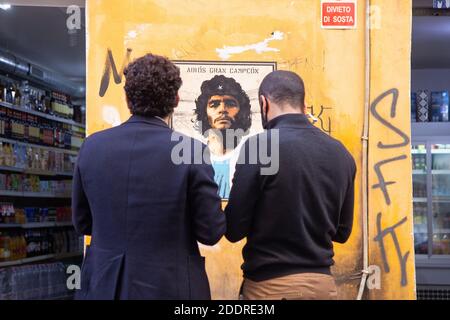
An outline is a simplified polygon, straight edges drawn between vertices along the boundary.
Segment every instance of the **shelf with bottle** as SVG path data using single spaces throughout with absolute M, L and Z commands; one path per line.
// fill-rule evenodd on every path
M 66 124 L 52 123 L 47 120 L 39 120 L 38 117 L 9 110 L 0 106 L 0 138 L 13 140 L 14 141 L 69 151 L 78 151 L 85 138 L 85 132 Z
M 444 193 L 433 193 L 432 197 L 432 201 L 435 202 L 445 202 L 450 201 L 450 193 L 442 192 Z
M 79 128 L 85 129 L 86 127 L 84 124 L 75 122 L 75 121 L 58 117 L 56 116 L 46 114 L 38 111 L 28 110 L 3 101 L 0 101 L 0 106 L 16 111 L 22 112 L 39 117 L 52 121 L 67 124 L 78 127 Z
M 63 227 L 72 226 L 72 213 L 70 207 L 27 207 L 19 208 L 10 202 L 0 203 L 0 228 L 32 228 L 55 227 Z
M 450 228 L 435 228 L 434 230 L 433 228 L 433 233 L 436 234 L 450 234 Z
M 83 118 L 82 114 L 81 107 L 72 104 L 70 96 L 63 93 L 52 91 L 47 91 L 33 86 L 26 80 L 22 81 L 18 81 L 0 76 L 0 104 L 6 107 L 54 121 L 73 125 L 82 128 L 86 127 L 81 123 Z
M 0 231 L 0 266 L 7 266 L 35 262 L 43 259 L 66 258 L 77 255 L 81 255 L 83 251 L 82 241 L 73 229 L 31 229 L 29 230 L 12 230 Z
M 439 154 L 450 155 L 450 149 L 434 149 L 436 150 L 432 150 L 432 154 L 434 155 L 435 154 Z M 450 135 L 450 130 L 449 133 Z
M 437 91 L 426 89 L 421 89 L 415 92 L 411 92 L 411 122 L 423 122 L 449 122 L 449 91 Z
M 450 175 L 450 170 L 432 170 L 431 174 L 432 173 L 434 175 Z
M 416 246 L 416 253 L 423 253 L 425 249 L 423 244 L 428 237 L 428 224 L 427 207 L 427 203 L 426 202 L 422 203 L 414 203 L 413 210 L 413 226 L 415 238 Z
M 11 197 L 32 198 L 56 198 L 65 199 L 69 199 L 72 197 L 69 195 L 60 195 L 52 193 L 36 192 L 26 192 L 10 191 L 0 190 L 0 196 Z
M 438 233 L 434 232 L 432 240 L 433 240 L 432 246 L 433 254 L 438 255 L 450 255 L 450 233 Z
M 434 196 L 432 197 L 432 201 L 433 203 L 437 203 L 441 204 L 450 203 L 450 195 L 448 196 Z
M 426 153 L 413 153 L 412 160 L 412 165 L 413 173 L 419 173 L 426 172 L 427 166 L 426 157 Z
M 427 224 L 424 224 L 420 225 L 414 225 L 414 233 L 421 234 L 427 234 L 428 232 L 426 225 Z
M 23 142 L 12 139 L 4 138 L 0 137 L 0 143 L 11 144 L 27 147 L 31 147 L 40 149 L 41 150 L 45 150 L 49 151 L 60 152 L 64 154 L 73 155 L 77 156 L 78 152 L 76 151 L 70 150 L 66 150 L 53 147 L 49 147 L 30 143 Z
M 7 143 L 0 141 L 0 171 L 16 172 L 42 176 L 64 176 L 71 177 L 73 172 L 76 159 L 76 155 L 67 154 L 61 151 L 56 151 L 44 149 L 40 147 L 34 147 L 16 143 Z
M 73 226 L 72 222 L 68 221 L 66 222 L 39 222 L 33 223 L 17 224 L 13 223 L 9 224 L 0 223 L 0 229 L 12 229 L 16 228 L 27 229 L 50 228 L 67 227 L 73 227 Z
M 53 198 L 70 198 L 71 196 L 72 180 L 41 180 L 39 176 L 12 173 L 10 174 L 4 174 L 0 173 L 0 195 L 15 197 L 30 197 Z
M 0 268 L 8 267 L 34 263 L 34 262 L 38 262 L 42 261 L 49 260 L 55 257 L 55 255 L 53 254 L 49 254 L 47 255 L 37 256 L 35 257 L 27 258 L 12 260 L 10 261 L 0 262 Z
M 30 170 L 25 169 L 21 168 L 6 166 L 0 166 L 0 172 L 3 171 L 22 173 L 31 175 L 44 176 L 50 176 L 57 177 L 55 176 L 69 177 L 73 177 L 73 174 L 68 172 L 67 173 L 61 172 L 62 173 L 50 171 Z
M 45 255 L 28 258 L 21 259 L 10 261 L 4 262 L 0 262 L 0 268 L 1 268 L 24 265 L 33 263 L 46 261 L 49 260 L 61 260 L 73 258 L 78 257 L 82 257 L 84 253 L 80 252 L 71 252 L 73 253 L 51 254 Z
M 412 148 L 411 153 L 414 155 L 418 155 L 422 154 L 426 155 L 427 151 L 426 149 L 421 146 L 422 147 L 418 148 L 420 147 Z
M 25 300 L 35 301 L 50 300 L 74 300 L 74 290 L 70 290 L 67 285 L 67 269 L 69 265 L 81 265 L 81 258 L 74 261 L 73 258 L 71 261 L 59 260 L 57 258 L 48 259 L 16 266 L 7 270 L 0 271 L 3 283 L 12 284 L 0 286 L 0 300 L 16 301 Z

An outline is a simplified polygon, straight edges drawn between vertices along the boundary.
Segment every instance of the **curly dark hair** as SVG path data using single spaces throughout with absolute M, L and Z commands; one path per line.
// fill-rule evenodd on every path
M 251 126 L 251 109 L 250 100 L 246 92 L 242 88 L 241 86 L 235 79 L 226 77 L 222 75 L 215 75 L 212 79 L 204 81 L 201 86 L 201 93 L 195 102 L 196 106 L 195 112 L 196 116 L 196 129 L 200 131 L 201 127 L 201 134 L 204 134 L 207 130 L 211 129 L 207 115 L 207 103 L 211 96 L 218 95 L 229 95 L 234 97 L 239 101 L 240 110 L 230 129 L 241 129 L 246 132 Z
M 129 64 L 124 71 L 126 81 L 124 86 L 130 111 L 134 115 L 139 115 L 149 117 L 155 116 L 164 117 L 172 113 L 176 103 L 176 99 L 178 91 L 182 84 L 179 68 L 175 65 L 167 58 L 159 55 L 148 54 L 139 58 Z

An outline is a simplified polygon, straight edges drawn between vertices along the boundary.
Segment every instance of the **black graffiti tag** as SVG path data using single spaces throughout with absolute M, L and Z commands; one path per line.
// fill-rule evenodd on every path
M 386 181 L 382 172 L 381 171 L 381 167 L 386 164 L 390 163 L 407 159 L 407 155 L 404 155 L 384 160 L 379 162 L 374 165 L 374 169 L 378 179 L 379 183 L 372 186 L 372 189 L 376 189 L 379 188 L 382 190 L 385 200 L 386 204 L 389 205 L 391 204 L 391 201 L 387 187 L 389 185 L 395 184 L 397 182 L 393 181 Z
M 398 89 L 394 88 L 385 92 L 375 99 L 371 105 L 370 109 L 372 116 L 384 126 L 402 138 L 402 142 L 393 144 L 386 144 L 381 141 L 378 142 L 377 147 L 380 149 L 394 149 L 406 146 L 410 143 L 410 137 L 391 123 L 390 120 L 396 118 L 396 110 L 398 101 L 399 93 Z M 387 257 L 384 238 L 389 235 L 392 237 L 397 255 L 401 268 L 401 286 L 407 286 L 407 273 L 406 266 L 410 251 L 408 251 L 403 256 L 396 232 L 396 229 L 407 221 L 407 216 L 391 227 L 382 229 L 381 225 L 382 213 L 377 214 L 377 235 L 373 240 L 378 242 L 380 249 L 385 271 L 389 273 L 390 269 Z M 391 199 L 389 193 L 388 186 L 396 183 L 396 181 L 391 181 L 385 178 L 381 169 L 385 165 L 395 162 L 406 160 L 407 156 L 404 154 L 377 162 L 374 166 L 374 170 L 378 180 L 377 184 L 372 185 L 372 189 L 381 189 L 386 203 L 389 207 L 391 204 Z M 390 119 L 383 118 L 378 112 L 377 108 L 382 100 L 392 95 L 392 100 L 390 108 Z
M 127 52 L 122 64 L 120 71 L 117 70 L 116 64 L 113 55 L 112 50 L 108 48 L 107 51 L 106 59 L 103 73 L 100 85 L 99 94 L 100 97 L 104 97 L 107 91 L 109 86 L 111 73 L 113 74 L 114 82 L 119 85 L 122 81 L 123 72 L 130 60 L 132 49 L 128 48 Z
M 399 222 L 388 228 L 382 229 L 381 224 L 382 215 L 380 211 L 377 216 L 377 234 L 373 240 L 378 242 L 380 249 L 384 265 L 385 272 L 390 272 L 390 268 L 389 266 L 385 248 L 384 238 L 389 235 L 392 237 L 397 255 L 401 268 L 401 285 L 406 287 L 407 283 L 407 277 L 406 264 L 410 253 L 411 252 L 407 251 L 404 256 L 401 251 L 400 245 L 395 229 L 403 224 L 407 221 L 407 217 L 405 217 Z
M 372 103 L 371 108 L 371 112 L 373 116 L 385 126 L 393 131 L 400 136 L 404 140 L 400 143 L 394 144 L 385 144 L 379 141 L 377 146 L 381 149 L 396 148 L 407 146 L 410 142 L 410 138 L 403 132 L 381 116 L 377 111 L 377 106 L 382 100 L 392 94 L 391 112 L 390 117 L 392 119 L 396 117 L 396 110 L 398 99 L 399 94 L 398 89 L 394 88 L 385 92 L 381 95 Z
M 322 104 L 320 107 L 320 111 L 317 115 L 314 110 L 314 106 L 313 105 L 309 107 L 312 116 L 316 117 L 319 121 L 321 129 L 325 132 L 327 132 L 330 136 L 332 132 L 332 126 L 331 117 L 326 117 L 325 121 L 324 119 L 324 114 L 325 110 L 332 110 L 332 108 L 330 107 L 324 107 Z

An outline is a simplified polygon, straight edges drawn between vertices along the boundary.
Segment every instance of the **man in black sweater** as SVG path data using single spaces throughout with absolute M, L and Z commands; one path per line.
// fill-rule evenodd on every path
M 265 132 L 248 139 L 242 149 L 233 180 L 233 185 L 226 210 L 227 226 L 226 238 L 235 242 L 247 237 L 247 242 L 243 250 L 244 263 L 242 267 L 244 274 L 243 293 L 244 299 L 337 299 L 336 285 L 329 268 L 334 264 L 333 242 L 345 243 L 349 237 L 352 229 L 354 201 L 354 182 L 356 167 L 354 159 L 342 144 L 312 125 L 305 114 L 305 91 L 302 79 L 293 72 L 275 71 L 264 78 L 259 91 L 261 111 Z

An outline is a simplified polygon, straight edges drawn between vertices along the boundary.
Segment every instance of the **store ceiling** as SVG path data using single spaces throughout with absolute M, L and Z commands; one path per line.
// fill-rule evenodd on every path
M 13 6 L 9 11 L 0 10 L 0 48 L 8 51 L 43 68 L 58 74 L 75 83 L 84 85 L 86 72 L 85 67 L 85 44 L 84 9 L 81 9 L 82 22 L 81 29 L 74 34 L 69 34 L 66 22 L 69 16 L 66 12 L 66 8 L 46 7 Z
M 441 68 L 450 69 L 450 16 L 429 16 L 427 17 L 413 17 L 412 48 L 412 69 L 439 69 Z
M 412 69 L 433 69 L 450 68 L 450 17 L 447 11 L 437 10 L 428 10 L 428 15 L 418 16 L 413 16 L 412 37 Z M 433 0 L 413 0 L 413 8 L 417 10 L 430 9 L 433 7 Z M 432 16 L 437 13 L 444 13 L 440 16 Z M 427 11 L 422 11 L 422 13 L 427 13 Z

